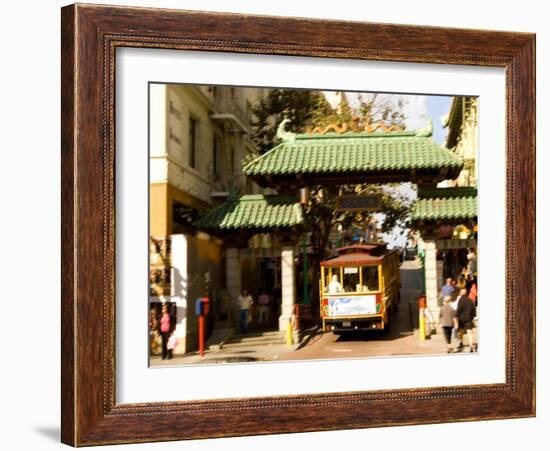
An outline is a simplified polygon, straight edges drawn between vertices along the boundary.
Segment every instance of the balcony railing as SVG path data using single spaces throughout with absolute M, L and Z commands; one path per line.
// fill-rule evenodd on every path
M 249 115 L 245 109 L 239 104 L 238 99 L 226 96 L 220 96 L 215 98 L 214 102 L 214 106 L 215 110 L 214 117 L 221 115 L 233 115 L 248 132 L 250 128 L 250 119 Z

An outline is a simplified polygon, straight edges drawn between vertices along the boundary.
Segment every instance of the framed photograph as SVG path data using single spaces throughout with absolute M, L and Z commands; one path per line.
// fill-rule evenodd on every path
M 534 34 L 73 4 L 62 9 L 62 442 L 74 446 L 175 440 L 524 417 L 535 416 L 535 38 Z

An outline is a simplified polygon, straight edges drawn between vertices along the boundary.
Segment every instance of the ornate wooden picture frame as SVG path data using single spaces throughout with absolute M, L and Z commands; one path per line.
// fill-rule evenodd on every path
M 492 419 L 535 416 L 535 38 L 533 34 L 381 24 L 86 5 L 71 5 L 62 9 L 62 409 L 62 442 L 75 446 L 188 439 Z M 506 382 L 500 384 L 388 390 L 308 395 L 131 404 L 118 404 L 115 400 L 115 165 L 115 50 L 120 47 L 134 47 L 316 57 L 500 67 L 506 70 Z

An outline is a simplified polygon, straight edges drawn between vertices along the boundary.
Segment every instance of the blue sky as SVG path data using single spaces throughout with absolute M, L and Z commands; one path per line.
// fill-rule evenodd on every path
M 397 106 L 399 100 L 403 101 L 404 105 L 402 110 L 406 118 L 405 125 L 408 130 L 418 130 L 424 128 L 427 122 L 426 118 L 431 118 L 434 129 L 433 140 L 439 144 L 443 144 L 446 135 L 446 131 L 441 125 L 442 116 L 446 115 L 449 112 L 452 96 L 426 95 L 390 94 L 380 94 L 379 99 L 384 102 L 388 102 Z M 351 106 L 356 107 L 359 103 L 359 95 L 368 100 L 372 93 L 364 93 L 346 92 L 346 96 Z M 335 91 L 325 91 L 325 95 L 334 108 L 338 97 L 334 97 Z
M 444 96 L 422 96 L 426 98 L 427 116 L 432 119 L 434 126 L 433 140 L 439 144 L 443 144 L 446 136 L 446 130 L 441 125 L 441 117 L 449 113 L 452 97 Z

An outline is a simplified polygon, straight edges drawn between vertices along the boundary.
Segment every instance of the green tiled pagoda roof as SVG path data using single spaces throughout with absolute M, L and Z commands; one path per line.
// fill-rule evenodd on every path
M 229 197 L 226 202 L 210 211 L 206 215 L 194 223 L 197 228 L 208 230 L 228 231 L 237 229 L 260 230 L 276 228 L 286 228 L 302 224 L 304 220 L 301 206 L 294 197 L 271 195 L 245 195 L 238 198 Z
M 362 133 L 332 133 L 312 135 L 296 135 L 294 140 L 285 141 L 245 165 L 244 172 L 249 176 L 291 175 L 296 174 L 335 174 L 413 170 L 437 170 L 443 168 L 455 168 L 459 171 L 463 164 L 462 160 L 445 148 L 434 143 L 430 137 L 419 136 L 417 132 L 382 132 Z
M 419 190 L 418 198 L 413 207 L 411 213 L 411 219 L 414 221 L 423 221 L 453 219 L 471 219 L 477 217 L 477 189 L 472 187 L 460 187 L 458 188 L 437 188 L 429 190 Z

